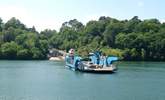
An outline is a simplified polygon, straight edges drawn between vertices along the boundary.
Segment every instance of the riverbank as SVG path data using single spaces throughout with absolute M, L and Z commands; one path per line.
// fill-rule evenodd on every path
M 49 60 L 54 61 L 64 61 L 65 57 L 63 56 L 59 56 L 57 57 L 50 57 Z

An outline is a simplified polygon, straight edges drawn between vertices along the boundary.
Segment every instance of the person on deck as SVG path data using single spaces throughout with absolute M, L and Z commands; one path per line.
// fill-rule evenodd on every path
M 69 63 L 73 64 L 74 60 L 74 49 L 70 49 L 69 52 Z

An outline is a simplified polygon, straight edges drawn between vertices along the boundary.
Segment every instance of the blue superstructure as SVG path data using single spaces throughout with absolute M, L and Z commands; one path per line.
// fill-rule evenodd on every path
M 109 56 L 101 55 L 101 52 L 97 51 L 95 52 L 90 54 L 89 58 L 90 58 L 92 63 L 95 64 L 102 66 L 106 66 L 106 67 L 110 66 L 113 62 L 118 60 L 118 57 L 111 56 L 113 57 Z
M 77 70 L 78 68 L 78 64 L 80 63 L 81 59 L 81 57 L 77 56 L 70 57 L 68 54 L 65 58 L 66 66 L 70 67 L 72 70 Z

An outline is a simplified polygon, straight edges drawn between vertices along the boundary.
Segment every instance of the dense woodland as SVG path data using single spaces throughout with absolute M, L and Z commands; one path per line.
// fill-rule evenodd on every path
M 90 52 L 96 50 L 100 50 L 108 55 L 118 56 L 124 60 L 138 60 L 151 61 L 149 60 L 156 61 L 165 61 L 165 23 L 160 23 L 160 21 L 156 19 L 141 20 L 136 16 L 129 20 L 118 20 L 113 18 L 101 16 L 98 21 L 94 20 L 89 21 L 85 26 L 82 23 L 75 19 L 63 23 L 59 31 L 47 29 L 38 33 L 35 28 L 36 27 L 28 28 L 22 23 L 17 19 L 13 17 L 5 23 L 0 18 L 0 59 L 47 59 L 47 55 L 50 49 L 54 48 L 67 51 L 71 48 L 75 48 L 78 54 L 85 56 Z

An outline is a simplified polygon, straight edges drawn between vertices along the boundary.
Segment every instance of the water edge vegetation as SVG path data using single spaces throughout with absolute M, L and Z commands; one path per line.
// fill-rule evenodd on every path
M 89 21 L 86 25 L 84 25 L 76 19 L 71 20 L 63 23 L 59 31 L 54 30 L 46 29 L 40 32 L 36 31 L 35 27 L 28 28 L 20 21 L 14 17 L 9 20 L 5 23 L 0 18 L 0 59 L 26 59 L 24 60 L 33 59 L 47 59 L 47 55 L 50 49 L 54 48 L 67 51 L 71 48 L 75 48 L 78 54 L 85 56 L 90 52 L 99 48 L 103 52 L 109 55 L 119 56 L 122 60 L 133 60 L 138 61 L 136 60 L 142 61 L 140 60 L 146 61 L 150 60 L 155 61 L 165 61 L 165 23 L 161 23 L 158 19 L 151 19 L 141 20 L 136 16 L 129 20 L 118 20 L 114 18 L 102 16 L 97 20 L 93 20 Z

